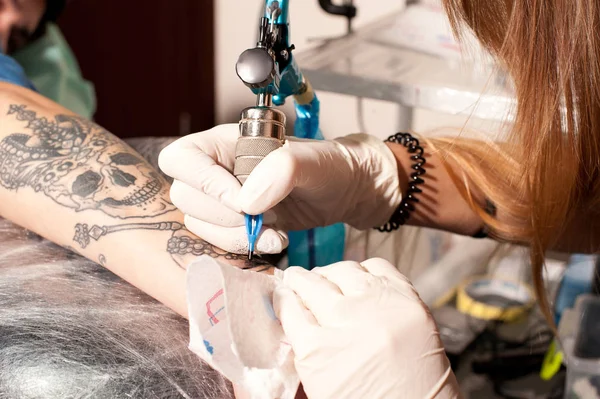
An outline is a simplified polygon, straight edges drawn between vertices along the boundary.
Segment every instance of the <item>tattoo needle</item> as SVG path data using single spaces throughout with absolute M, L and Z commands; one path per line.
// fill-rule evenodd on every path
M 256 241 L 262 227 L 263 222 L 263 218 L 262 214 L 260 215 L 245 215 L 245 222 L 249 245 L 248 250 L 248 259 L 251 260 L 254 252 L 255 246 Z

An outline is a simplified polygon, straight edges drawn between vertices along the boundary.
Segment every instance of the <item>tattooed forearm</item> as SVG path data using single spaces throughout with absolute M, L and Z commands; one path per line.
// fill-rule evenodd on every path
M 145 230 L 172 231 L 172 234 L 167 243 L 166 250 L 181 267 L 185 266 L 180 259 L 187 255 L 199 256 L 202 255 L 208 255 L 214 258 L 222 258 L 229 261 L 244 262 L 242 268 L 247 269 L 258 269 L 255 271 L 265 271 L 271 267 L 269 263 L 258 258 L 250 262 L 246 256 L 231 253 L 221 250 L 205 241 L 194 236 L 180 223 L 176 222 L 158 222 L 156 223 L 128 223 L 116 225 L 104 226 L 93 225 L 90 229 L 87 224 L 76 223 L 73 240 L 81 246 L 81 248 L 86 248 L 91 242 L 90 238 L 97 242 L 102 237 L 110 234 L 124 231 L 137 230 Z
M 174 234 L 168 242 L 168 252 L 173 256 L 177 255 L 182 256 L 190 253 L 195 256 L 208 255 L 214 258 L 222 258 L 229 261 L 243 262 L 242 269 L 254 269 L 259 272 L 268 270 L 272 265 L 258 257 L 252 260 L 248 260 L 247 256 L 227 252 L 222 250 L 203 240 L 191 235 L 186 228 L 181 235 Z
M 182 256 L 190 253 L 196 256 L 204 255 L 208 255 L 214 258 L 222 258 L 229 261 L 243 262 L 242 269 L 254 269 L 259 272 L 268 270 L 271 266 L 270 264 L 259 257 L 249 260 L 246 255 L 242 255 L 226 252 L 199 238 L 192 236 L 186 228 L 183 234 L 177 235 L 174 234 L 169 241 L 168 246 L 168 252 L 173 256 L 178 255 Z
M 75 227 L 75 234 L 73 240 L 78 243 L 82 248 L 86 248 L 90 242 L 90 237 L 96 241 L 100 239 L 101 237 L 111 233 L 130 230 L 164 230 L 177 231 L 184 228 L 181 223 L 173 222 L 158 222 L 156 223 L 133 223 L 109 226 L 101 226 L 95 225 L 89 228 L 87 224 L 78 223 Z
M 0 185 L 7 189 L 12 190 L 28 187 L 49 197 L 59 204 L 77 211 L 98 210 L 116 218 L 141 217 L 152 217 L 176 209 L 167 199 L 168 183 L 148 164 L 117 138 L 99 126 L 83 118 L 71 115 L 56 115 L 53 121 L 39 116 L 24 105 L 13 105 L 9 109 L 8 114 L 25 123 L 24 127 L 29 133 L 14 133 L 4 138 L 0 143 Z
M 225 252 L 196 237 L 184 228 L 182 223 L 175 221 L 156 221 L 156 217 L 177 211 L 169 199 L 169 184 L 162 175 L 130 147 L 101 127 L 83 118 L 74 115 L 62 114 L 49 118 L 40 115 L 28 106 L 11 104 L 7 114 L 21 124 L 17 132 L 9 134 L 0 141 L 0 187 L 13 192 L 27 190 L 50 199 L 63 208 L 84 213 L 95 211 L 94 222 L 76 224 L 73 239 L 76 249 L 83 250 L 107 236 L 115 233 L 155 230 L 169 233 L 169 237 L 163 248 L 180 267 L 189 262 L 190 256 L 209 255 L 249 269 L 263 270 L 269 267 L 265 261 L 248 262 L 245 256 Z M 101 263 L 106 263 L 106 256 L 95 253 L 93 258 Z M 55 240 L 64 243 L 64 238 L 57 235 Z M 123 224 L 124 219 L 136 221 Z M 104 254 L 106 249 L 98 247 Z

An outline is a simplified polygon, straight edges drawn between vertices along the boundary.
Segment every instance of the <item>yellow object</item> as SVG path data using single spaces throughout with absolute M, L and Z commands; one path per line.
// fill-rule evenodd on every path
M 445 305 L 453 299 L 454 299 L 457 293 L 457 288 L 453 288 L 449 290 L 446 293 L 441 296 L 432 304 L 431 309 L 436 309 L 441 307 Z
M 547 352 L 544 358 L 542 366 L 540 373 L 540 378 L 546 381 L 550 380 L 560 370 L 564 356 L 562 352 L 558 348 L 557 341 L 553 340 L 549 347 Z
M 310 82 L 306 79 L 304 80 L 305 86 L 305 88 L 301 93 L 294 95 L 294 98 L 298 104 L 303 105 L 305 105 L 310 104 L 314 97 L 314 90 Z
M 457 294 L 456 306 L 458 310 L 473 317 L 485 320 L 495 320 L 508 322 L 515 321 L 528 312 L 534 302 L 534 297 L 532 289 L 527 285 L 511 281 L 488 278 L 483 277 L 470 280 L 459 287 Z M 503 306 L 498 304 L 499 300 L 511 305 Z

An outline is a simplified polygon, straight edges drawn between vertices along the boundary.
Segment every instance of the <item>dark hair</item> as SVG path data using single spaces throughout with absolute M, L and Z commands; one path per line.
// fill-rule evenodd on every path
M 66 0 L 47 0 L 46 8 L 38 25 L 34 32 L 33 32 L 29 38 L 30 43 L 31 42 L 36 40 L 43 36 L 46 32 L 46 27 L 49 22 L 55 22 L 62 13 L 66 5 Z
M 41 21 L 43 23 L 52 22 L 56 21 L 64 9 L 66 4 L 66 0 L 47 0 L 47 4 L 46 9 Z

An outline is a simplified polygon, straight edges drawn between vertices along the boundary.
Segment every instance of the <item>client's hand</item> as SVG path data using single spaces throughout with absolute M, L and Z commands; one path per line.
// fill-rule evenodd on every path
M 284 271 L 284 283 L 290 288 L 279 288 L 274 294 L 274 307 L 295 354 L 295 365 L 307 395 L 310 399 L 327 398 L 454 398 L 460 396 L 458 387 L 442 345 L 433 319 L 410 282 L 385 260 L 371 259 L 360 264 L 355 262 L 343 262 L 310 271 L 293 267 Z

